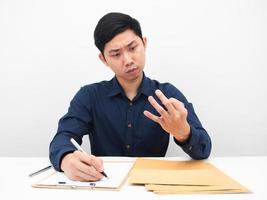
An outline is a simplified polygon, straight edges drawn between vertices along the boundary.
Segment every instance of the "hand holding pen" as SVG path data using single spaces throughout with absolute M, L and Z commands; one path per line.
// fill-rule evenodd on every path
M 88 155 L 84 149 L 83 151 L 83 149 L 72 137 L 70 140 L 75 147 L 80 151 L 84 153 L 86 155 Z M 100 173 L 107 178 L 108 178 L 104 171 L 102 170 L 101 169 Z
M 71 139 L 72 144 L 79 150 L 72 153 L 70 153 L 63 157 L 61 164 L 61 169 L 63 170 L 67 177 L 73 180 L 82 181 L 97 181 L 103 178 L 103 176 L 107 177 L 103 170 L 103 162 L 100 158 L 93 155 L 88 155 L 74 139 Z

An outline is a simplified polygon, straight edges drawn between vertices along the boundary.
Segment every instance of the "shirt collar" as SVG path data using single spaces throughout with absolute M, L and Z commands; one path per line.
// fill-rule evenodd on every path
M 117 94 L 122 94 L 124 93 L 123 90 L 120 85 L 115 75 L 111 80 L 111 84 L 109 88 L 109 90 L 107 94 L 107 96 L 111 97 L 114 96 L 119 95 Z
M 151 86 L 151 82 L 149 78 L 145 76 L 145 73 L 143 73 L 143 79 L 140 86 L 138 90 L 138 94 L 141 93 L 139 94 L 143 94 L 148 97 L 149 96 L 153 95 L 153 92 Z
M 145 96 L 149 96 L 153 94 L 153 92 L 150 85 L 150 80 L 147 76 L 146 78 L 144 71 L 143 74 L 143 79 L 140 86 L 138 90 L 138 94 L 144 94 Z M 107 95 L 108 96 L 110 97 L 115 96 L 119 94 L 123 94 L 124 96 L 124 92 L 117 79 L 115 75 L 111 80 L 111 85 L 109 89 L 109 91 Z

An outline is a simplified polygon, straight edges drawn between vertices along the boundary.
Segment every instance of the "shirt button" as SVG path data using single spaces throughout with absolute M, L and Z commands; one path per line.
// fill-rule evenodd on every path
M 192 146 L 190 146 L 189 149 L 190 152 L 192 150 Z
M 130 122 L 128 125 L 128 128 L 131 128 L 132 126 L 132 124 Z
M 129 105 L 132 106 L 134 104 L 131 102 L 129 102 Z
M 129 149 L 132 147 L 130 145 L 126 145 L 126 148 Z

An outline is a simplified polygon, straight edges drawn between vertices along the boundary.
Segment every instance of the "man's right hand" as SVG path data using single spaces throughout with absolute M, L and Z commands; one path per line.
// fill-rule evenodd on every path
M 75 151 L 72 153 L 70 153 L 63 157 L 61 164 L 61 168 L 69 179 L 77 181 L 97 181 L 103 178 L 103 174 L 99 173 L 103 171 L 103 163 L 102 159 L 97 157 L 93 155 L 87 155 L 79 151 Z

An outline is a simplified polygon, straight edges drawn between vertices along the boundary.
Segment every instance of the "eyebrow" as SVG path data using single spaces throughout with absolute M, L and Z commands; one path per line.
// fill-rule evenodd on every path
M 111 49 L 109 52 L 109 54 L 113 53 L 117 53 L 120 49 L 119 48 L 117 49 Z M 129 47 L 138 42 L 135 41 L 137 40 L 134 40 L 132 41 L 128 44 L 125 46 Z

